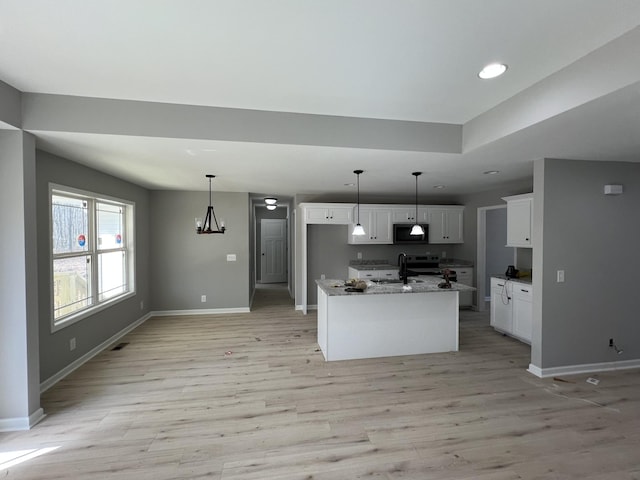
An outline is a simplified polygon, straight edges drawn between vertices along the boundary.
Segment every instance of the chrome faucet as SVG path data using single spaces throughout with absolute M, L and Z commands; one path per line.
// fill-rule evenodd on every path
M 407 259 L 407 255 L 404 253 L 400 253 L 398 257 L 399 272 L 399 276 L 405 285 L 408 284 L 408 276 Z

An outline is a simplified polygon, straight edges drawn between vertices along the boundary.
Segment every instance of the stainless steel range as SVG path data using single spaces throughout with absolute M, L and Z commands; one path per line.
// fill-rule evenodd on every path
M 439 266 L 440 262 L 440 257 L 436 255 L 407 255 L 407 264 L 408 276 L 437 276 L 442 277 L 442 270 Z M 451 269 L 449 277 L 451 281 L 456 281 L 456 272 Z

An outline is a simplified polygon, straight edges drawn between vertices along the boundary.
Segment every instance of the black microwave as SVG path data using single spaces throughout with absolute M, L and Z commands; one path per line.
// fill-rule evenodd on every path
M 393 244 L 424 244 L 428 243 L 428 224 L 421 224 L 425 234 L 417 235 L 411 235 L 411 231 L 413 227 L 413 224 L 393 224 Z

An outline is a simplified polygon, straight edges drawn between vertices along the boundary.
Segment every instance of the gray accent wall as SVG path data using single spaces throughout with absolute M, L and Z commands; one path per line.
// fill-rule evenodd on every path
M 486 210 L 486 244 L 485 297 L 491 296 L 491 286 L 490 277 L 499 274 L 504 274 L 508 265 L 514 264 L 514 249 L 511 247 L 506 247 L 507 235 L 507 224 L 506 203 L 504 208 Z
M 15 427 L 16 423 L 29 424 L 29 417 L 40 409 L 40 401 L 38 353 L 38 299 L 36 237 L 37 229 L 35 195 L 36 188 L 35 175 L 35 140 L 32 135 L 21 131 L 0 130 L 0 187 L 1 215 L 3 231 L 0 267 L 0 429 Z
M 640 321 L 638 317 L 638 295 L 640 263 L 640 214 L 640 165 L 635 163 L 598 162 L 546 159 L 537 161 L 534 170 L 535 191 L 534 210 L 534 344 L 539 335 L 539 351 L 532 351 L 532 364 L 542 368 L 640 359 Z M 624 194 L 615 196 L 604 195 L 603 190 L 605 184 L 623 184 Z M 618 356 L 608 345 L 609 338 L 613 338 L 624 353 Z M 556 271 L 565 270 L 565 283 L 556 283 Z
M 149 193 L 146 189 L 84 166 L 42 151 L 37 151 L 37 231 L 40 362 L 41 380 L 45 381 L 96 347 L 141 318 L 149 311 L 150 298 L 149 293 L 149 216 L 150 212 Z M 98 312 L 89 317 L 55 332 L 51 332 L 50 249 L 49 210 L 49 182 L 135 202 L 135 241 L 136 295 Z M 77 350 L 69 351 L 69 340 L 76 337 Z M 140 302 L 145 304 L 141 309 Z
M 152 260 L 150 271 L 151 308 L 155 311 L 224 309 L 248 308 L 250 291 L 249 273 L 250 237 L 249 220 L 250 208 L 248 193 L 213 192 L 213 205 L 218 221 L 224 220 L 227 231 L 223 234 L 197 235 L 195 231 L 195 217 L 204 218 L 208 203 L 208 192 L 162 191 L 152 191 L 150 223 L 151 232 L 150 253 Z M 227 254 L 236 254 L 236 262 L 227 262 Z M 201 295 L 206 295 L 206 302 L 201 302 Z

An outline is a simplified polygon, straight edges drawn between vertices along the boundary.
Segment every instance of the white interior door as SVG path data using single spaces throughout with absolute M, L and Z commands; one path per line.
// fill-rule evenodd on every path
M 286 219 L 261 219 L 261 283 L 283 283 L 287 282 L 286 262 Z

